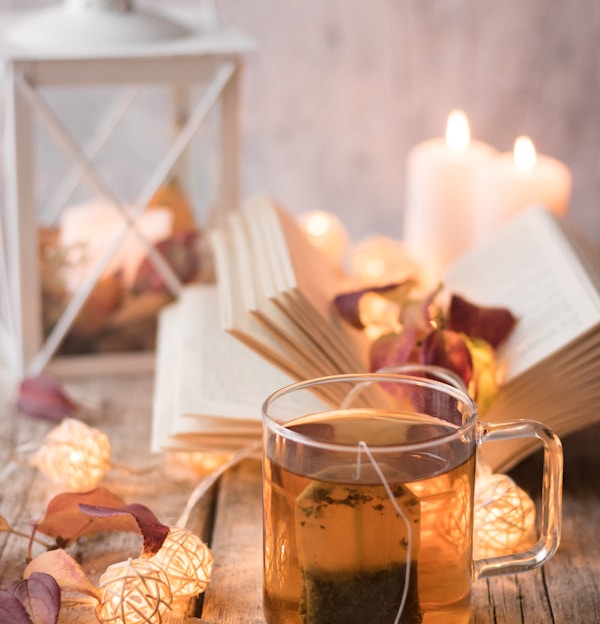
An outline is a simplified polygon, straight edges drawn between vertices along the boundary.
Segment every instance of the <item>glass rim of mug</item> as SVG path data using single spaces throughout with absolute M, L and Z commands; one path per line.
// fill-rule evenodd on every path
M 378 453 L 386 453 L 403 452 L 427 448 L 434 444 L 444 444 L 461 436 L 478 421 L 478 405 L 463 389 L 452 383 L 422 376 L 396 373 L 353 373 L 325 376 L 300 381 L 289 384 L 275 391 L 267 397 L 262 406 L 262 414 L 263 424 L 283 437 L 304 445 L 336 452 L 356 452 L 357 444 L 338 443 L 319 440 L 286 427 L 269 415 L 269 407 L 280 398 L 298 391 L 307 390 L 318 385 L 357 381 L 368 382 L 392 382 L 415 386 L 425 387 L 442 393 L 452 397 L 458 401 L 465 404 L 468 415 L 461 425 L 457 425 L 455 430 L 421 441 L 387 445 L 368 445 Z M 426 366 L 419 367 L 426 370 Z

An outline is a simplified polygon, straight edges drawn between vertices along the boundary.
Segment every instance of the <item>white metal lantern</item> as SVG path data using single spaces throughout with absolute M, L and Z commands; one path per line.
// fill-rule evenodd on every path
M 87 302 L 94 301 L 86 318 L 87 327 L 100 323 L 104 309 L 117 296 L 129 296 L 140 264 L 145 264 L 173 298 L 184 283 L 174 261 L 160 244 L 172 236 L 177 213 L 171 206 L 148 208 L 159 191 L 175 176 L 198 226 L 237 208 L 239 202 L 240 131 L 239 122 L 240 82 L 244 55 L 254 47 L 250 39 L 221 25 L 211 4 L 199 1 L 194 8 L 151 8 L 149 1 L 135 7 L 130 0 L 64 0 L 61 4 L 29 14 L 7 25 L 0 44 L 5 73 L 3 156 L 5 193 L 0 230 L 3 249 L 0 259 L 0 336 L 12 370 L 19 375 L 39 373 L 42 369 L 90 371 L 136 366 L 152 361 L 124 345 L 116 358 L 105 344 L 99 350 L 105 355 L 66 355 L 62 350 L 81 318 Z M 60 269 L 60 302 L 51 314 L 44 296 L 48 269 L 54 261 Z M 54 256 L 45 257 L 44 236 L 52 232 Z

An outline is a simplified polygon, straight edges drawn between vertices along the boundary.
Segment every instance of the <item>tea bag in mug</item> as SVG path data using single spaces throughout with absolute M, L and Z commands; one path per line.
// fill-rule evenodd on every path
M 297 497 L 295 513 L 297 550 L 303 584 L 299 611 L 302 622 L 313 624 L 394 624 L 419 624 L 422 620 L 417 587 L 417 558 L 419 546 L 420 502 L 408 488 L 392 476 L 392 471 L 382 466 L 389 488 L 389 492 L 372 466 L 364 464 L 357 479 L 357 467 L 345 466 L 321 471 L 307 488 Z M 396 619 L 403 602 L 401 618 Z

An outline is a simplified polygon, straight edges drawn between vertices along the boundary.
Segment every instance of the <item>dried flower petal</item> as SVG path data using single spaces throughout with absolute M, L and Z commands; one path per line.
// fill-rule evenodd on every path
M 23 578 L 27 579 L 41 573 L 50 574 L 58 584 L 62 592 L 75 592 L 85 594 L 99 599 L 99 593 L 95 586 L 83 571 L 79 565 L 65 550 L 59 549 L 55 549 L 43 553 L 35 557 L 27 566 L 23 574 Z
M 372 343 L 370 351 L 370 367 L 371 371 L 375 371 L 404 364 L 410 361 L 415 361 L 417 353 L 417 337 L 415 329 L 408 329 L 396 334 L 394 333 L 387 334 L 379 338 Z
M 0 589 L 0 622 L 9 622 L 12 624 L 33 624 L 25 608 L 18 599 L 9 591 Z
M 20 385 L 20 389 L 16 404 L 20 412 L 33 417 L 53 421 L 59 421 L 75 412 L 80 406 L 68 396 L 56 378 L 47 374 L 41 374 L 36 376 L 25 378 Z
M 482 338 L 495 348 L 509 335 L 517 321 L 516 317 L 506 308 L 494 307 L 485 307 L 474 304 L 457 295 L 453 295 L 450 304 L 448 315 L 448 329 L 467 334 L 470 338 Z
M 57 539 L 65 543 L 69 543 L 84 535 L 97 532 L 115 530 L 137 532 L 139 528 L 130 516 L 107 518 L 93 518 L 83 513 L 79 506 L 80 503 L 117 507 L 122 507 L 125 503 L 122 499 L 105 488 L 100 487 L 86 493 L 62 493 L 53 498 L 48 505 L 43 519 L 35 526 L 35 530 Z
M 468 387 L 473 371 L 472 359 L 468 348 L 463 338 L 459 333 L 448 330 L 434 330 L 427 335 L 423 341 L 420 351 L 420 362 L 423 364 L 441 366 L 457 373 Z
M 51 575 L 34 571 L 28 579 L 20 581 L 12 585 L 9 589 L 25 608 L 30 617 L 30 621 L 34 624 L 56 624 L 60 610 L 61 598 L 61 592 L 57 582 Z
M 151 557 L 159 551 L 171 528 L 161 523 L 151 510 L 143 505 L 135 504 L 124 505 L 120 507 L 106 507 L 84 504 L 79 505 L 80 509 L 86 514 L 98 518 L 108 518 L 122 516 L 127 516 L 134 519 L 144 540 L 144 544 L 142 553 L 142 557 Z

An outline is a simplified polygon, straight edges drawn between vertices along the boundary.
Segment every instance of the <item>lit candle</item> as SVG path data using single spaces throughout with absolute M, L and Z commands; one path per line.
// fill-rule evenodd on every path
M 448 118 L 445 140 L 437 138 L 420 143 L 411 150 L 407 158 L 404 238 L 408 253 L 420 264 L 425 282 L 435 282 L 439 280 L 443 271 L 458 255 L 472 244 L 474 227 L 474 202 L 473 189 L 475 172 L 483 164 L 491 160 L 496 153 L 493 147 L 485 143 L 471 139 L 468 120 L 462 111 L 452 111 Z
M 514 151 L 501 154 L 478 171 L 476 182 L 476 202 L 477 208 L 476 233 L 477 239 L 483 239 L 522 210 L 532 204 L 540 204 L 559 216 L 563 215 L 567 212 L 571 193 L 571 175 L 569 170 L 564 164 L 553 158 L 537 154 L 532 142 L 528 137 L 522 136 L 515 141 Z
M 350 256 L 350 261 L 353 272 L 357 274 L 364 283 L 371 284 L 383 284 L 402 281 L 410 277 L 416 277 L 418 269 L 408 255 L 402 242 L 383 236 L 378 235 L 367 237 L 353 245 Z
M 314 211 L 302 214 L 298 218 L 298 222 L 304 231 L 310 243 L 314 246 L 319 249 L 336 265 L 340 264 L 346 252 L 348 244 L 348 236 L 345 228 L 341 221 L 334 215 L 328 212 L 322 211 Z
M 93 201 L 68 207 L 62 215 L 60 225 L 60 242 L 68 255 L 69 267 L 67 278 L 67 285 L 72 291 L 83 282 L 87 273 L 98 262 L 124 226 L 124 220 L 115 207 L 104 201 Z M 147 254 L 147 249 L 133 232 L 129 232 L 106 269 L 105 275 L 119 271 L 123 271 L 123 280 L 126 285 L 131 285 L 138 267 Z M 157 208 L 143 213 L 136 223 L 137 229 L 151 245 L 169 237 L 172 231 L 173 215 L 168 209 Z

